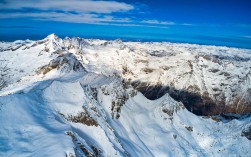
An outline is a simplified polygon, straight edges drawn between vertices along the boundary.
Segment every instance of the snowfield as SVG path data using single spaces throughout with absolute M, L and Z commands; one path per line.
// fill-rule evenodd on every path
M 239 156 L 246 157 L 251 155 L 251 80 L 251 50 L 222 47 L 167 43 L 150 43 L 111 41 L 75 38 L 69 38 L 61 39 L 53 34 L 37 42 L 29 40 L 10 42 L 0 42 L 0 156 L 6 157 L 13 156 L 35 156 L 72 157 L 93 156 L 114 157 L 118 156 L 129 157 L 146 157 L 154 156 L 158 157 L 209 156 L 213 157 L 222 156 Z

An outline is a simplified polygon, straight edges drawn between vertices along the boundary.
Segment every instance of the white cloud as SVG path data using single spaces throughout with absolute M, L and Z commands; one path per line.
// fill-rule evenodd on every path
M 186 23 L 177 23 L 170 21 L 166 21 L 152 20 L 142 20 L 144 21 L 140 21 L 140 23 L 145 24 L 159 25 L 163 25 L 163 26 L 167 25 L 168 26 L 172 25 L 179 26 L 194 26 L 194 24 Z
M 8 18 L 18 18 L 29 17 L 38 20 L 58 21 L 61 22 L 80 23 L 92 24 L 107 25 L 117 26 L 134 27 L 142 27 L 161 28 L 166 29 L 170 27 L 151 25 L 147 25 L 134 23 L 128 18 L 115 18 L 112 16 L 105 16 L 99 17 L 98 15 L 94 14 L 87 14 L 89 13 L 80 14 L 60 13 L 54 12 L 46 13 L 48 12 L 44 12 L 42 13 L 25 13 L 27 14 L 19 13 L 14 13 L 8 14 Z M 6 16 L 0 14 L 0 18 L 6 18 Z
M 124 13 L 134 9 L 134 6 L 125 3 L 113 1 L 105 1 L 83 0 L 49 0 L 51 1 L 45 0 L 26 0 L 25 2 L 20 0 L 9 0 L 5 3 L 0 3 L 0 8 L 5 9 L 17 9 L 10 12 L 0 14 L 0 18 L 18 18 L 27 17 L 38 20 L 62 21 L 62 22 L 85 23 L 96 23 L 114 22 L 119 23 L 125 22 L 123 23 L 131 22 L 130 18 L 120 18 L 116 17 L 113 13 L 124 12 Z M 39 12 L 21 12 L 20 9 L 24 9 L 28 8 L 40 10 Z
M 251 36 L 243 36 L 241 37 L 251 39 Z
M 175 25 L 175 23 L 174 22 L 166 21 L 152 20 L 144 20 L 140 22 L 143 23 L 148 24 L 152 24 L 165 25 Z
M 112 22 L 123 23 L 127 23 L 132 21 L 128 18 L 116 18 L 112 16 L 107 15 L 103 16 L 100 16 L 96 14 L 86 13 L 75 14 L 67 13 L 49 12 L 42 12 L 40 13 L 9 13 L 8 16 L 4 15 L 5 14 L 0 14 L 0 18 L 20 18 L 27 17 L 32 18 L 36 20 L 40 20 L 57 21 L 65 22 L 80 23 L 84 23 L 95 24 Z
M 26 1 L 18 0 L 8 0 L 4 3 L 0 3 L 0 8 L 3 9 L 9 10 L 8 12 L 4 12 L 0 13 L 0 19 L 7 18 L 29 18 L 35 20 L 58 21 L 62 22 L 77 23 L 97 24 L 102 25 L 128 26 L 135 27 L 147 27 L 166 28 L 170 25 L 177 25 L 173 22 L 165 21 L 154 20 L 156 19 L 139 21 L 134 17 L 126 17 L 127 13 L 133 10 L 137 11 L 138 8 L 130 4 L 115 1 L 89 0 L 35 0 L 24 0 Z M 34 9 L 33 11 L 27 12 L 22 11 L 27 8 Z M 115 13 L 123 13 L 123 18 L 117 16 L 119 15 Z
M 179 25 L 188 26 L 196 26 L 193 24 L 188 23 L 184 23 Z
M 142 27 L 157 28 L 168 29 L 169 27 L 162 26 L 150 25 L 137 24 L 123 23 L 111 23 L 107 25 L 119 26 L 130 27 Z M 103 24 L 106 25 L 108 24 Z
M 120 2 L 112 1 L 104 1 L 84 0 L 49 0 L 51 1 L 45 0 L 27 0 L 23 1 L 19 0 L 8 0 L 7 3 L 0 3 L 0 8 L 5 9 L 15 9 L 30 8 L 42 10 L 53 10 L 68 11 L 72 11 L 86 13 L 107 13 L 120 12 L 124 12 L 129 11 L 134 9 L 134 6 L 132 5 Z

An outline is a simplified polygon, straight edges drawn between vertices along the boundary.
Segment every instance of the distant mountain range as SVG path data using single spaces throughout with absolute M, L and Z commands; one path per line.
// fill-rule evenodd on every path
M 54 33 L 44 39 L 36 41 L 26 40 L 20 40 L 13 42 L 0 42 L 0 156 L 65 156 L 69 157 L 94 156 L 125 156 L 129 157 L 156 156 L 246 156 L 251 153 L 251 115 L 251 50 L 213 46 L 206 46 L 191 44 L 182 44 L 162 42 L 123 42 L 119 40 L 110 41 L 106 40 L 74 38 L 59 38 Z

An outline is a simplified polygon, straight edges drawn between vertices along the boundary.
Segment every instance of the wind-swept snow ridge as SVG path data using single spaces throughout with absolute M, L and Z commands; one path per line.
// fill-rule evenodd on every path
M 188 44 L 125 42 L 119 40 L 111 41 L 75 38 L 69 38 L 61 39 L 54 34 L 38 41 L 30 41 L 0 42 L 0 156 L 65 156 L 69 157 L 96 156 L 123 156 L 127 157 L 156 156 L 246 156 L 251 153 L 250 137 L 251 125 L 251 115 L 245 115 L 229 114 L 234 117 L 241 116 L 236 119 L 230 120 L 220 116 L 208 117 L 197 116 L 191 112 L 202 115 L 213 115 L 221 113 L 250 113 L 251 92 L 250 71 L 251 50 L 211 46 L 192 45 Z

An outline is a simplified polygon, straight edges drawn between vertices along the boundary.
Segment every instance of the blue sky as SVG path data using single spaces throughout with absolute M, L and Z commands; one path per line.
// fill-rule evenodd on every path
M 120 38 L 126 40 L 161 41 L 183 42 L 203 44 L 221 45 L 239 47 L 251 48 L 251 1 L 249 0 L 162 0 L 120 0 L 114 1 L 80 0 L 0 0 L 0 40 L 33 39 L 40 39 L 51 33 L 55 33 L 62 37 L 67 36 L 78 36 L 90 38 L 115 39 Z

